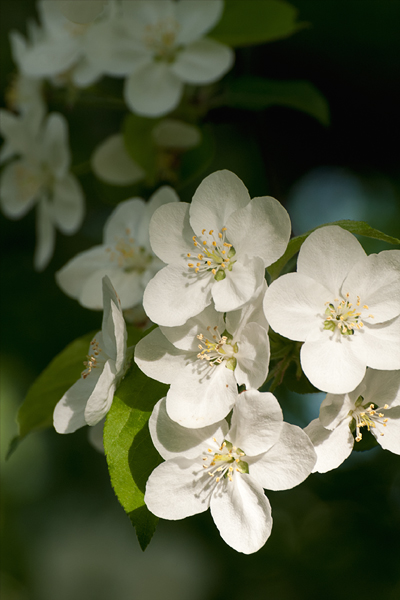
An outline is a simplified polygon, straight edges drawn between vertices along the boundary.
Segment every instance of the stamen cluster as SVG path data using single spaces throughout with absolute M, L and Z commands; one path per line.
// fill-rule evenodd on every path
M 222 476 L 232 483 L 234 471 L 242 473 L 249 473 L 249 469 L 248 465 L 242 458 L 245 454 L 241 449 L 234 446 L 231 442 L 224 440 L 219 449 L 220 453 L 213 453 L 212 449 L 208 447 L 207 452 L 213 455 L 212 458 L 208 453 L 203 459 L 204 463 L 203 468 L 207 470 L 208 474 L 211 478 L 214 478 L 217 483 L 221 480 Z M 209 464 L 206 463 L 211 457 L 211 460 Z M 213 442 L 217 442 L 216 438 L 213 438 Z
M 225 278 L 225 269 L 231 271 L 235 260 L 232 260 L 236 253 L 232 245 L 226 241 L 226 234 L 227 228 L 223 227 L 216 238 L 212 229 L 206 235 L 206 229 L 202 229 L 201 241 L 199 242 L 196 235 L 192 236 L 194 247 L 202 251 L 197 254 L 187 253 L 187 257 L 191 259 L 197 257 L 197 263 L 188 262 L 189 269 L 194 269 L 195 273 L 211 272 L 217 281 Z
M 364 398 L 360 394 L 355 404 L 356 408 L 348 414 L 352 416 L 355 422 L 355 430 L 356 434 L 355 439 L 358 443 L 362 438 L 362 434 L 360 430 L 363 427 L 367 427 L 368 431 L 376 427 L 376 422 L 385 427 L 387 426 L 388 418 L 384 418 L 384 413 L 380 411 L 389 409 L 389 404 L 386 404 L 382 407 L 377 407 L 372 403 L 363 405 Z M 380 432 L 380 436 L 384 436 L 384 432 Z

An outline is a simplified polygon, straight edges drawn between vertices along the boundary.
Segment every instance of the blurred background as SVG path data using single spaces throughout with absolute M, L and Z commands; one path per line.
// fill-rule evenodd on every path
M 101 241 L 103 224 L 116 203 L 131 196 L 134 190 L 103 185 L 89 172 L 81 177 L 88 208 L 83 228 L 70 239 L 57 232 L 56 252 L 48 268 L 40 275 L 33 270 L 32 260 L 35 241 L 33 212 L 15 223 L 0 215 L 2 256 L 1 275 L 2 346 L 1 351 L 1 516 L 2 600 L 157 600 L 207 600 L 248 598 L 275 600 L 331 600 L 361 597 L 397 600 L 400 596 L 400 457 L 378 448 L 365 452 L 355 452 L 339 469 L 324 475 L 314 474 L 294 490 L 269 493 L 274 521 L 272 535 L 263 549 L 251 557 L 236 553 L 222 541 L 208 512 L 180 522 L 161 522 L 148 549 L 142 554 L 133 529 L 111 489 L 104 457 L 89 445 L 86 429 L 64 437 L 50 430 L 29 435 L 7 462 L 4 458 L 10 441 L 17 431 L 15 415 L 31 383 L 56 354 L 75 338 L 100 326 L 101 314 L 83 308 L 63 294 L 55 284 L 54 273 L 77 253 Z M 325 222 L 347 218 L 363 220 L 393 236 L 400 237 L 399 107 L 400 3 L 395 1 L 292 0 L 307 26 L 288 39 L 237 51 L 233 75 L 251 74 L 273 79 L 304 79 L 313 83 L 325 96 L 331 109 L 331 124 L 326 128 L 307 115 L 281 106 L 254 113 L 225 107 L 213 110 L 207 117 L 215 137 L 215 154 L 206 171 L 179 191 L 182 200 L 188 201 L 204 175 L 226 167 L 243 179 L 252 196 L 269 194 L 279 199 L 289 211 L 295 235 Z M 68 117 L 74 165 L 88 160 L 96 144 L 118 128 L 124 113 L 109 109 L 105 119 L 101 107 L 77 104 L 73 111 L 55 102 L 51 109 L 60 110 Z M 1 90 L 8 88 L 14 68 L 7 37 L 11 28 L 26 32 L 26 19 L 36 13 L 32 0 L 1 0 Z M 317 415 L 323 395 L 297 395 L 278 388 L 277 393 L 287 420 L 303 427 Z M 368 253 L 388 249 L 389 245 L 361 239 Z M 115 79 L 108 85 L 117 90 Z

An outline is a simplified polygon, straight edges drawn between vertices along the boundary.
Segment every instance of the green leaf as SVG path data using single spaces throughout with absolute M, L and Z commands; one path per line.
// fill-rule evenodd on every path
M 209 35 L 213 38 L 232 47 L 246 46 L 264 43 L 287 37 L 304 27 L 306 24 L 296 22 L 298 10 L 290 4 L 281 0 L 226 0 L 224 12 L 220 21 Z
M 158 519 L 145 507 L 144 498 L 145 484 L 151 472 L 162 460 L 152 444 L 147 423 L 156 402 L 167 394 L 168 386 L 157 381 L 150 379 L 134 364 L 118 389 L 111 408 L 107 416 L 104 431 L 104 445 L 112 485 L 117 496 L 135 528 L 140 545 L 143 550 L 147 547 L 155 530 Z
M 17 419 L 19 426 L 19 436 L 13 441 L 9 451 L 11 455 L 20 440 L 32 431 L 52 427 L 54 407 L 68 389 L 78 380 L 84 368 L 83 364 L 89 349 L 90 342 L 97 332 L 91 332 L 73 341 L 59 354 L 48 365 L 31 386 L 19 410 Z M 143 332 L 135 327 L 128 325 L 128 346 L 137 343 L 143 336 Z
M 155 126 L 159 123 L 160 119 L 154 119 L 142 117 L 134 114 L 129 114 L 125 119 L 122 130 L 123 132 L 125 147 L 132 159 L 146 171 L 147 177 L 151 183 L 156 176 L 157 166 L 157 148 L 152 133 Z
M 245 76 L 232 80 L 228 83 L 222 100 L 223 104 L 234 107 L 255 110 L 262 110 L 274 105 L 289 107 L 306 113 L 315 118 L 323 125 L 328 125 L 330 121 L 329 107 L 325 98 L 317 88 L 307 81 L 277 81 L 251 76 Z
M 31 386 L 24 401 L 19 410 L 17 418 L 19 426 L 19 440 L 32 431 L 43 429 L 53 425 L 53 412 L 56 405 L 63 395 L 79 378 L 84 368 L 83 363 L 88 352 L 89 346 L 95 332 L 91 332 L 73 341 L 59 354 L 48 365 Z
M 288 262 L 300 249 L 302 244 L 313 231 L 322 227 L 336 225 L 354 234 L 360 235 L 386 242 L 390 244 L 400 244 L 400 239 L 388 235 L 378 230 L 371 227 L 366 223 L 362 221 L 343 220 L 321 225 L 305 233 L 290 240 L 287 249 L 281 258 L 267 268 L 272 280 L 275 280 L 280 274 Z

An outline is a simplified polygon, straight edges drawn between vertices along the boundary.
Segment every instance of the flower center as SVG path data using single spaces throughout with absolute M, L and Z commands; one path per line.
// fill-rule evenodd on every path
M 236 367 L 237 361 L 234 354 L 238 352 L 238 342 L 232 343 L 234 338 L 225 330 L 221 336 L 216 325 L 212 330 L 209 325 L 207 328 L 212 339 L 211 341 L 201 333 L 196 336 L 201 343 L 197 345 L 200 351 L 197 355 L 197 358 L 207 361 L 214 365 L 220 364 L 224 361 L 226 362 L 225 366 L 233 371 Z
M 116 261 L 118 265 L 124 272 L 129 273 L 135 271 L 140 274 L 144 272 L 152 261 L 153 257 L 148 253 L 144 247 L 136 245 L 134 240 L 131 236 L 131 232 L 129 228 L 126 228 L 125 235 L 118 239 L 114 247 L 109 247 L 105 249 L 109 254 L 110 261 L 112 262 Z
M 163 60 L 167 62 L 173 62 L 179 49 L 176 45 L 176 37 L 180 28 L 180 24 L 173 18 L 168 18 L 157 21 L 155 24 L 150 24 L 145 27 L 145 32 L 143 38 L 144 44 L 154 53 L 156 60 Z
M 193 241 L 195 248 L 200 251 L 196 254 L 188 253 L 187 258 L 196 260 L 196 263 L 188 262 L 189 269 L 194 269 L 195 273 L 213 272 L 214 279 L 218 281 L 223 280 L 226 276 L 226 270 L 231 271 L 233 266 L 236 261 L 232 260 L 236 253 L 232 245 L 226 241 L 226 234 L 227 228 L 223 227 L 216 237 L 214 234 L 214 230 L 210 230 L 206 235 L 206 229 L 202 229 L 202 236 L 193 236 Z
M 341 334 L 346 336 L 354 334 L 356 329 L 360 329 L 365 325 L 361 319 L 363 310 L 368 310 L 368 305 L 364 304 L 361 309 L 361 301 L 359 295 L 354 307 L 352 302 L 349 301 L 349 294 L 346 294 L 346 300 L 334 299 L 334 302 L 326 302 L 324 329 L 332 331 L 339 330 Z M 371 314 L 367 315 L 364 313 L 363 319 L 374 318 Z
M 82 370 L 81 376 L 85 379 L 91 372 L 95 368 L 103 365 L 104 360 L 99 360 L 99 355 L 102 351 L 98 343 L 94 337 L 90 344 L 89 354 L 86 356 L 87 360 L 82 363 L 86 366 L 83 372 Z
M 210 477 L 214 478 L 217 483 L 223 477 L 232 482 L 234 470 L 241 473 L 249 473 L 248 463 L 242 460 L 245 454 L 241 449 L 234 446 L 231 442 L 224 440 L 218 451 L 220 452 L 213 453 L 212 449 L 208 448 L 203 459 L 204 463 L 202 468 L 206 469 Z M 212 439 L 216 442 L 215 438 Z
M 363 405 L 364 398 L 360 395 L 356 401 L 355 405 L 355 409 L 349 412 L 349 415 L 354 418 L 356 435 L 355 439 L 358 443 L 362 438 L 362 434 L 360 430 L 363 427 L 367 427 L 369 432 L 371 428 L 375 428 L 378 424 L 384 427 L 387 427 L 388 418 L 384 418 L 384 414 L 381 410 L 386 410 L 390 407 L 387 403 L 382 407 L 377 407 L 372 403 Z M 380 436 L 384 436 L 384 432 L 380 432 Z

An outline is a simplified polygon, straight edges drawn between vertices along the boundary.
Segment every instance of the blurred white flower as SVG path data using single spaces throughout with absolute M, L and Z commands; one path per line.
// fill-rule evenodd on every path
M 126 327 L 118 297 L 108 277 L 104 277 L 102 282 L 104 311 L 101 331 L 97 333 L 90 343 L 87 359 L 84 363 L 85 368 L 80 378 L 63 396 L 55 407 L 53 419 L 55 429 L 59 433 L 71 433 L 85 425 L 95 426 L 104 418 L 111 406 L 116 388 L 126 371 L 127 365 L 127 334 Z
M 84 24 L 91 22 L 101 14 L 108 0 L 57 0 L 53 3 L 57 4 L 59 10 L 66 18 L 75 23 Z
M 126 76 L 124 92 L 126 103 L 132 111 L 145 116 L 161 116 L 175 109 L 180 101 L 185 83 L 199 85 L 209 84 L 219 79 L 233 66 L 234 54 L 230 48 L 216 41 L 204 37 L 220 20 L 223 10 L 223 0 L 182 0 L 178 2 L 171 0 L 156 1 L 150 0 L 138 0 L 134 2 L 126 1 L 121 2 L 123 14 L 114 20 L 111 27 L 106 23 L 100 23 L 93 27 L 88 35 L 87 49 L 90 60 L 109 75 Z
M 113 185 L 130 185 L 146 177 L 146 172 L 140 165 L 135 162 L 126 149 L 123 134 L 114 134 L 105 139 L 95 150 L 91 159 L 92 169 L 98 178 Z M 200 130 L 195 126 L 173 119 L 164 119 L 154 126 L 151 135 L 155 145 L 154 151 L 155 157 L 157 151 L 172 150 L 176 153 L 189 149 L 199 144 L 201 139 Z
M 317 462 L 313 470 L 323 473 L 338 467 L 350 454 L 355 443 L 361 441 L 363 428 L 370 431 L 382 448 L 386 449 L 396 454 L 400 454 L 400 371 L 380 371 L 368 368 L 364 379 L 356 389 L 344 395 L 328 394 L 321 405 L 319 418 L 312 421 L 305 429 L 314 445 L 317 456 Z M 353 429 L 355 433 L 355 437 L 350 433 Z
M 5 140 L 0 157 L 0 163 L 15 157 L 12 162 L 4 167 L 0 182 L 0 205 L 7 218 L 18 219 L 24 216 L 33 206 L 37 204 L 37 242 L 34 258 L 34 265 L 37 270 L 43 270 L 50 260 L 54 250 L 56 228 L 66 235 L 74 234 L 81 225 L 84 214 L 84 196 L 78 180 L 69 172 L 70 156 L 68 145 L 68 129 L 66 119 L 59 113 L 50 113 L 39 127 L 36 119 L 32 120 L 28 114 L 18 117 L 3 109 L 0 113 L 0 131 Z
M 145 285 L 164 264 L 152 252 L 149 240 L 149 222 L 154 211 L 163 204 L 180 201 L 172 188 L 164 185 L 151 197 L 148 203 L 139 198 L 134 198 L 119 204 L 106 222 L 104 229 L 104 243 L 79 254 L 68 262 L 56 275 L 57 282 L 64 292 L 77 300 L 87 308 L 102 309 L 101 291 L 102 278 L 108 274 L 119 296 L 123 310 L 141 304 Z

